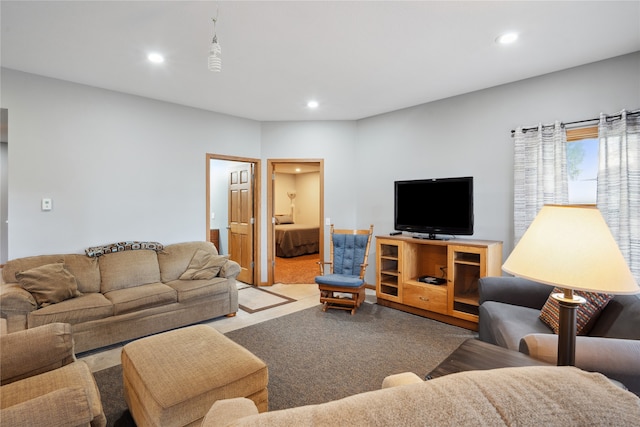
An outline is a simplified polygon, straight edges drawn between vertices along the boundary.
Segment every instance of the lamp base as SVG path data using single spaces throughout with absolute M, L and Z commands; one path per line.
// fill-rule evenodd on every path
M 559 322 L 558 345 L 557 366 L 575 366 L 576 325 L 576 309 L 587 301 L 583 297 L 573 295 L 573 290 L 569 289 L 563 289 L 564 293 L 555 293 L 550 296 L 559 302 Z

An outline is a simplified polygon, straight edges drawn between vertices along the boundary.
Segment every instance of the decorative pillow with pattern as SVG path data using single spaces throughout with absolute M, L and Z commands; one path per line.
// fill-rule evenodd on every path
M 154 250 L 157 252 L 163 252 L 164 247 L 160 242 L 137 241 L 126 241 L 124 242 L 119 242 L 101 246 L 92 247 L 85 249 L 85 252 L 88 257 L 98 257 L 108 253 L 121 252 L 127 250 Z
M 576 331 L 577 335 L 584 335 L 588 334 L 599 315 L 613 297 L 613 295 L 580 291 L 574 291 L 574 295 L 582 297 L 586 299 L 586 303 L 578 306 L 576 314 Z M 559 330 L 559 303 L 550 294 L 540 313 L 540 319 L 557 334 Z M 564 293 L 561 288 L 555 287 L 552 293 Z
M 198 249 L 192 258 L 187 270 L 178 278 L 184 280 L 196 280 L 211 279 L 217 276 L 221 269 L 228 260 L 228 256 L 218 255 L 206 251 L 201 249 Z
M 21 287 L 31 293 L 39 307 L 45 307 L 49 305 L 82 295 L 78 290 L 76 278 L 66 269 L 63 263 L 54 263 L 45 265 L 16 273 L 16 277 L 19 282 Z

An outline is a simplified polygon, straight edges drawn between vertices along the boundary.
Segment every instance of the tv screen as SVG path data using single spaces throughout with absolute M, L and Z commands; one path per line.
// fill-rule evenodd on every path
M 454 178 L 424 179 L 416 180 L 395 181 L 394 226 L 395 230 L 427 234 L 429 238 L 436 238 L 436 234 L 455 235 L 472 235 L 474 224 L 473 195 L 473 177 L 458 177 Z

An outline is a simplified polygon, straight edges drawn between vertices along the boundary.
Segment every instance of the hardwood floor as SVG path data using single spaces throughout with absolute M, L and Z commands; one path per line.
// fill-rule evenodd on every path
M 274 273 L 274 282 L 285 284 L 311 284 L 315 283 L 315 277 L 320 274 L 320 269 L 318 264 L 319 258 L 319 254 L 312 254 L 289 258 L 276 257 Z

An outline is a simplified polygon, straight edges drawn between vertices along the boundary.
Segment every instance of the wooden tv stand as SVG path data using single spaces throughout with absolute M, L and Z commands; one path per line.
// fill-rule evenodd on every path
M 466 239 L 438 240 L 419 239 L 407 236 L 376 236 L 376 294 L 378 304 L 398 309 L 476 331 L 478 327 L 478 278 L 486 276 L 501 276 L 502 242 L 494 241 Z M 428 283 L 434 279 L 446 279 L 444 284 Z M 426 283 L 418 280 L 424 276 L 429 276 Z

